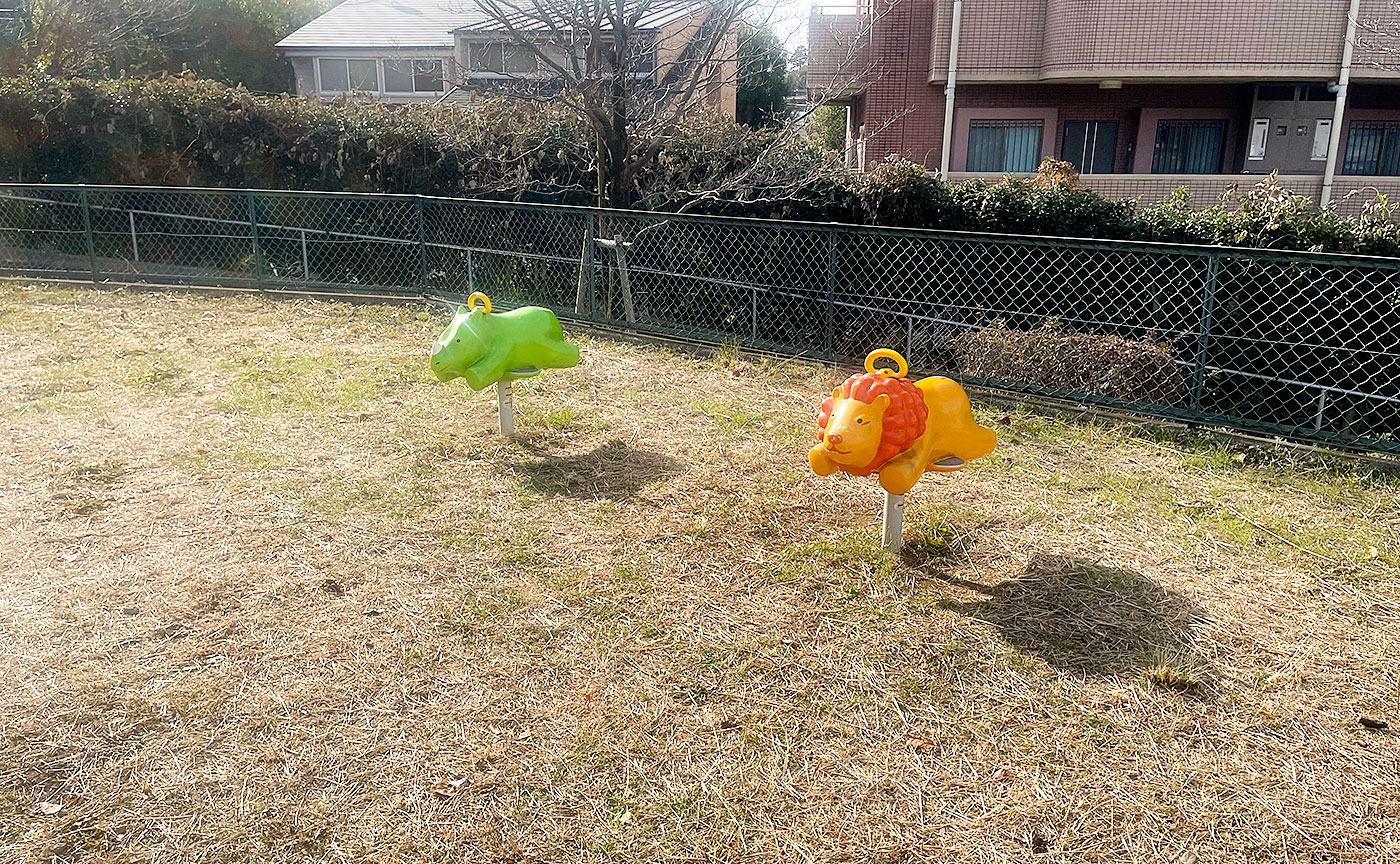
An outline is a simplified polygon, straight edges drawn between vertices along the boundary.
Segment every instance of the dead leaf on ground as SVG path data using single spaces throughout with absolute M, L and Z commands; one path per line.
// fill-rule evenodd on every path
M 911 737 L 908 741 L 908 746 L 913 749 L 918 750 L 923 750 L 931 748 L 936 744 L 933 740 L 921 737 Z
M 434 783 L 429 789 L 432 794 L 445 798 L 457 796 L 467 785 L 469 781 L 467 776 L 462 776 L 454 779 L 441 779 Z
M 36 804 L 35 808 L 40 814 L 50 816 L 59 814 L 63 808 L 63 804 L 59 802 L 42 801 Z

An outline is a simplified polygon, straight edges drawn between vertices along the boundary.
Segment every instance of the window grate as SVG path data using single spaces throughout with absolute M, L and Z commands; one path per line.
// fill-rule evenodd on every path
M 1400 175 L 1400 123 L 1388 122 L 1354 122 L 1350 125 L 1342 171 L 1346 175 L 1389 176 Z
M 966 170 L 976 172 L 1034 172 L 1039 163 L 1043 122 L 1039 120 L 979 120 L 970 122 Z
M 1152 174 L 1212 174 L 1221 173 L 1227 124 L 1225 120 L 1170 120 L 1158 122 L 1153 157 Z

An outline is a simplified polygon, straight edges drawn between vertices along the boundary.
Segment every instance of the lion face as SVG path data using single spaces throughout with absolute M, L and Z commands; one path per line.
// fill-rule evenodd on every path
M 882 393 L 869 403 L 855 398 L 842 398 L 840 388 L 833 391 L 833 403 L 830 416 L 821 438 L 823 446 L 832 461 L 842 466 L 865 467 L 874 461 L 883 437 L 883 417 L 892 399 Z

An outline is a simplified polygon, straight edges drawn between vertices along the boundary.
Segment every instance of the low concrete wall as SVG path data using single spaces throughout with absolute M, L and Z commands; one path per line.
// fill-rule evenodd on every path
M 1147 204 L 1159 202 L 1182 186 L 1190 191 L 1193 206 L 1204 208 L 1218 203 L 1222 195 L 1233 187 L 1247 188 L 1265 179 L 1263 175 L 1181 175 L 1114 174 L 1110 175 L 1081 175 L 1081 181 L 1090 189 L 1110 199 L 1136 198 Z M 1400 202 L 1400 177 L 1376 177 L 1338 176 L 1334 184 L 1333 199 L 1339 212 L 1352 216 L 1360 214 L 1365 205 L 1379 194 L 1386 194 L 1392 202 Z M 1277 178 L 1281 186 L 1316 201 L 1320 199 L 1322 184 L 1321 175 L 1282 175 Z M 976 178 L 995 183 L 1007 175 L 996 173 L 950 172 L 949 179 L 955 183 Z M 1016 174 L 1011 176 L 1030 178 L 1033 174 Z

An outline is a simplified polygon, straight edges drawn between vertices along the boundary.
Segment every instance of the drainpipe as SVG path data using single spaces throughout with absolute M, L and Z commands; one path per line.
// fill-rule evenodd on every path
M 1336 93 L 1336 98 L 1320 201 L 1321 206 L 1326 206 L 1331 200 L 1338 153 L 1342 136 L 1342 125 L 1346 104 L 1360 0 L 1351 0 Z
M 962 7 L 962 0 L 954 0 L 952 12 L 952 26 L 949 51 L 947 82 L 945 89 L 945 112 L 940 163 L 940 176 L 946 183 L 950 168 L 951 146 L 953 127 L 955 95 Z M 1353 0 L 1354 4 L 1360 0 Z

